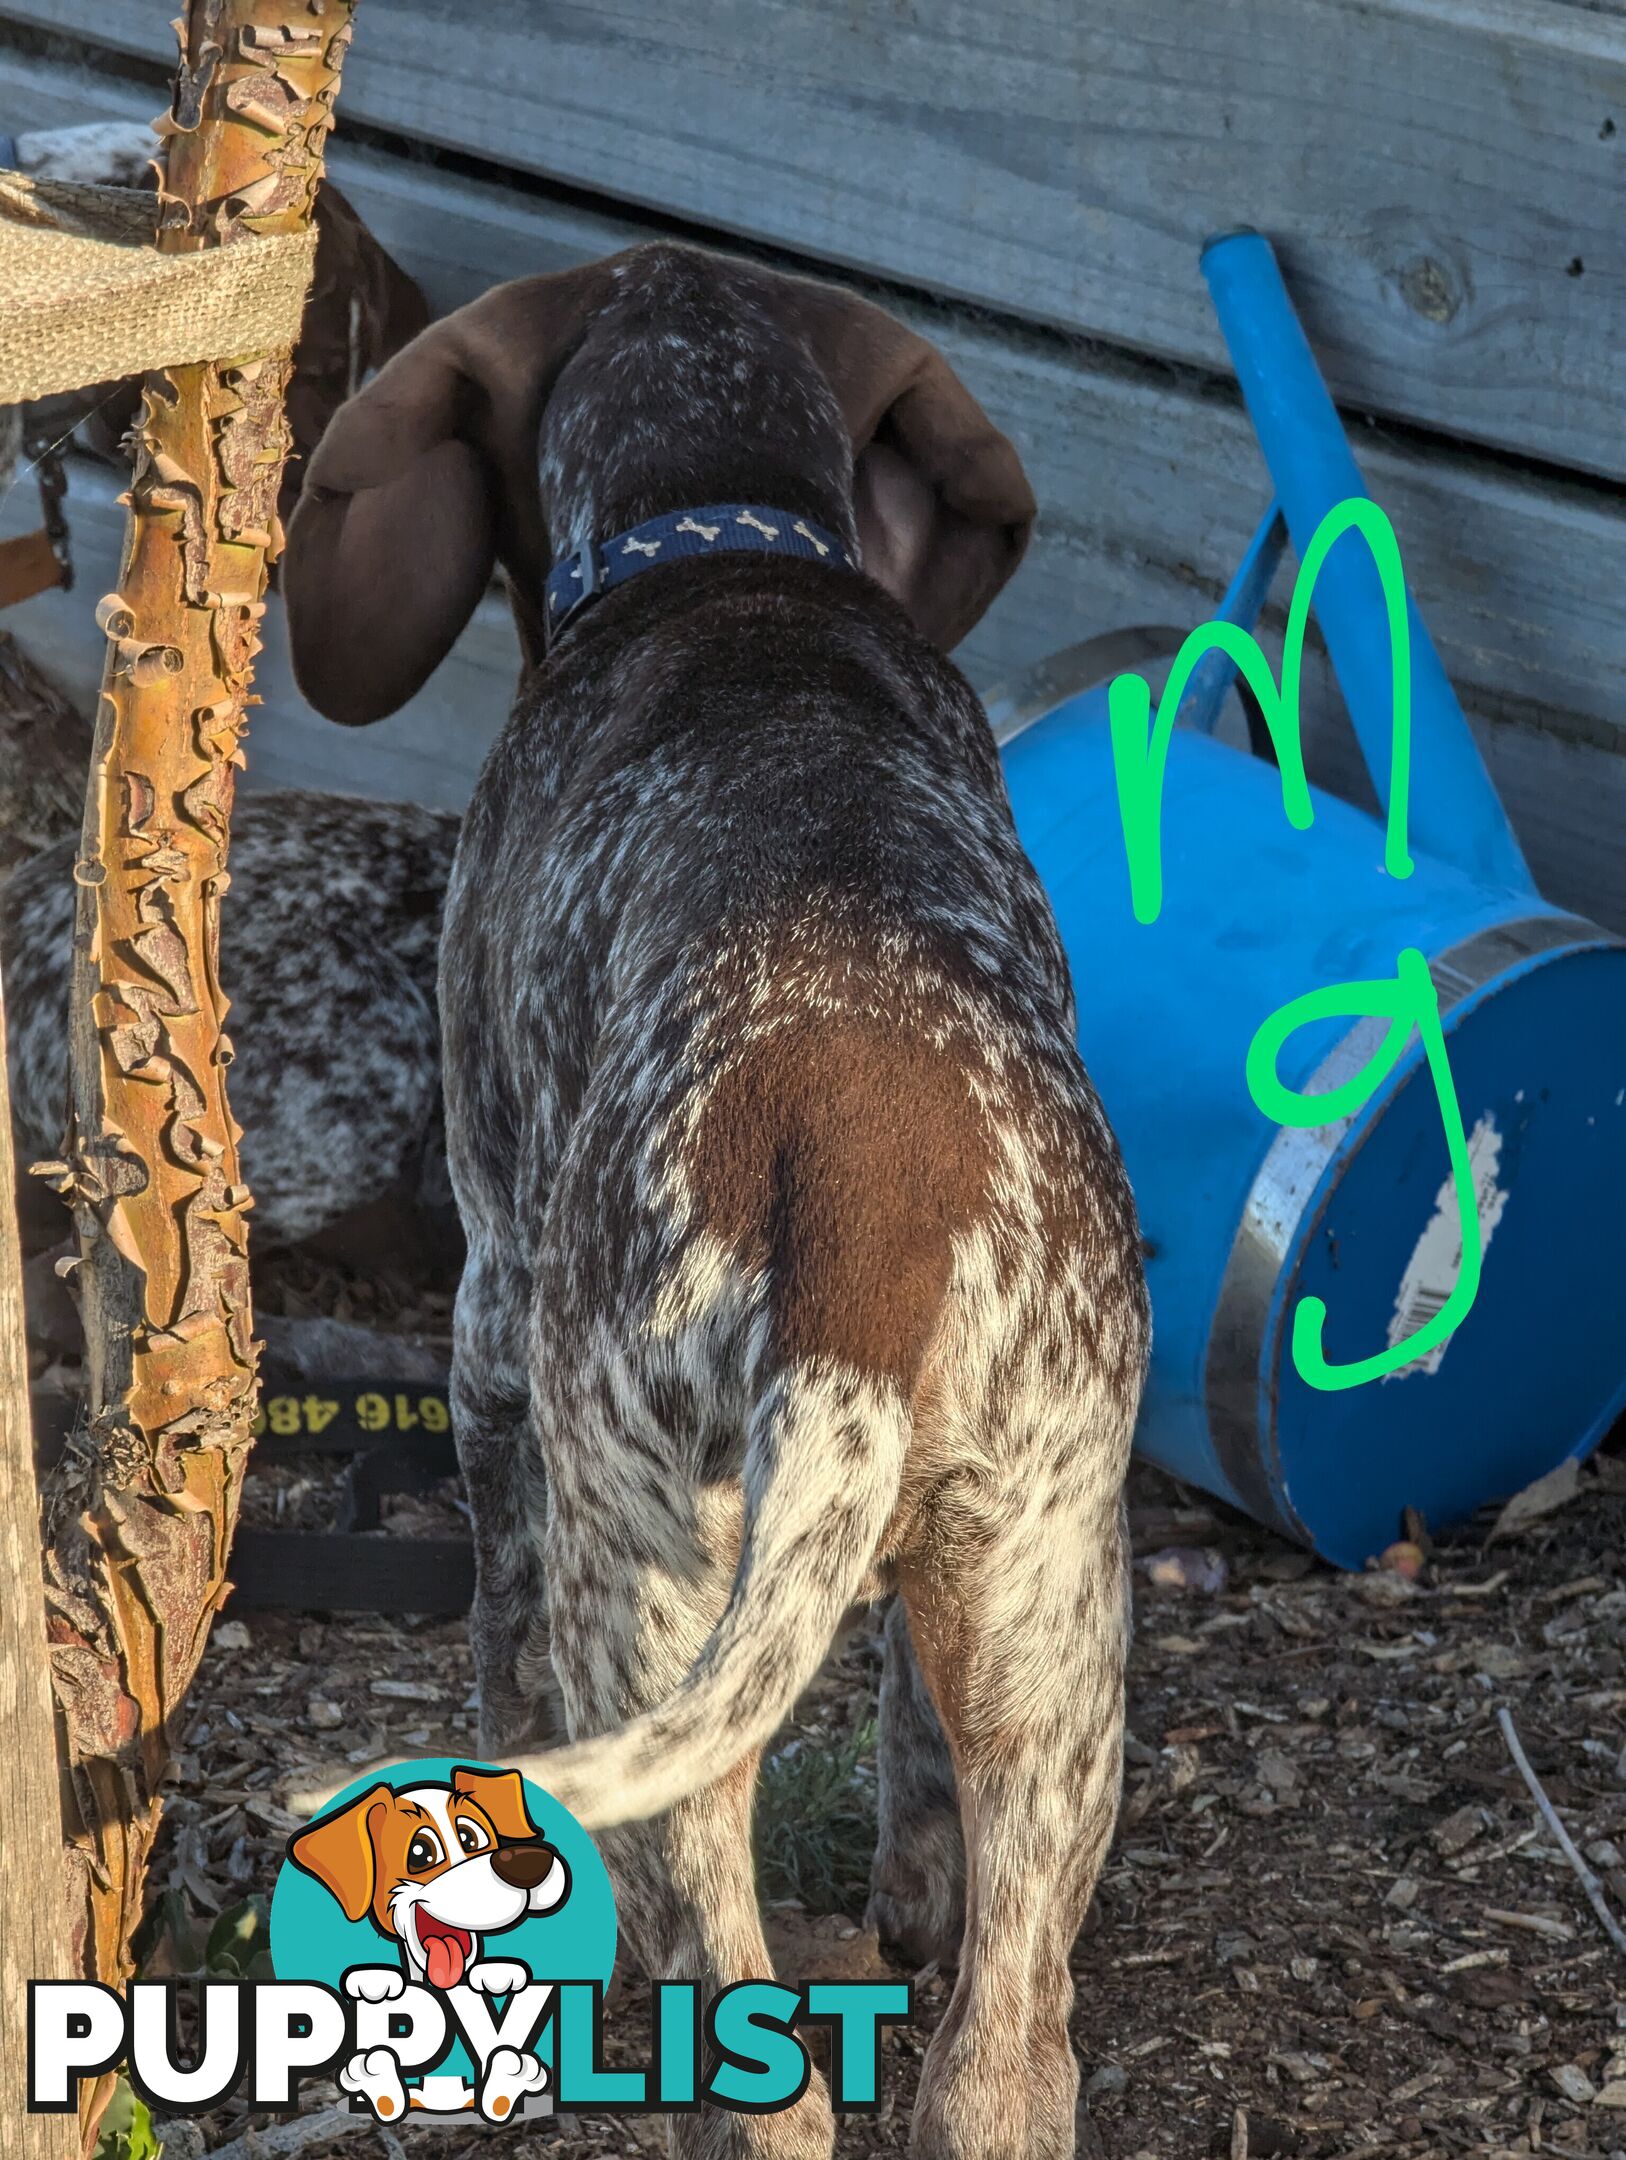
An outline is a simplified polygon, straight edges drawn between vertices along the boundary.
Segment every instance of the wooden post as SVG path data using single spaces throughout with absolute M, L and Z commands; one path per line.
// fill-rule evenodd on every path
M 25 2110 L 22 2067 L 26 2062 L 27 1983 L 33 1979 L 71 1977 L 54 1709 L 39 1570 L 39 1505 L 35 1479 L 24 1330 L 21 1255 L 12 1195 L 15 1191 L 9 1092 L 4 1056 L 0 1056 L 0 1732 L 6 1736 L 0 1751 L 0 2063 L 9 2066 L 0 2084 L 0 2147 L 16 2160 L 74 2160 L 80 2149 L 79 2127 L 67 2116 L 30 2114 Z
M 283 412 L 289 353 L 243 353 L 147 377 L 119 588 L 98 610 L 108 644 L 78 865 L 70 1130 L 55 1180 L 75 1211 L 87 1338 L 89 1430 L 47 1487 L 46 1583 L 56 1687 L 65 1722 L 71 1793 L 66 1833 L 74 1948 L 84 1974 L 114 1985 L 128 1977 L 171 1732 L 227 1586 L 226 1566 L 253 1416 L 255 1381 L 238 1134 L 226 1101 L 226 1000 L 217 977 L 217 932 L 235 777 L 248 710 L 287 433 Z M 309 223 L 354 0 L 187 0 L 172 113 L 165 121 L 158 246 L 185 253 Z M 112 2087 L 111 2074 L 80 2095 L 87 2149 Z

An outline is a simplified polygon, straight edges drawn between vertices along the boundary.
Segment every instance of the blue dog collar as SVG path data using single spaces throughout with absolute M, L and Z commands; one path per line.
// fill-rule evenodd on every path
M 733 552 L 760 552 L 826 562 L 837 567 L 856 567 L 841 540 L 810 520 L 760 505 L 725 504 L 663 514 L 602 542 L 591 542 L 552 568 L 546 583 L 546 633 L 550 646 L 583 607 L 647 569 L 676 561 Z

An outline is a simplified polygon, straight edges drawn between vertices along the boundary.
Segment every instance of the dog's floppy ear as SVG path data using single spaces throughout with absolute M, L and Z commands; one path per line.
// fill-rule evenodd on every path
M 278 509 L 290 519 L 313 452 L 344 400 L 430 323 L 430 310 L 422 291 L 373 236 L 346 197 L 325 177 L 314 200 L 318 236 L 313 276 L 286 396 L 286 413 L 294 450 L 285 469 Z
M 541 609 L 549 558 L 537 470 L 541 415 L 553 383 L 607 289 L 608 266 L 597 264 L 503 285 L 418 335 L 335 415 L 313 456 L 292 522 L 281 574 L 296 678 L 309 701 L 331 719 L 358 725 L 386 716 L 417 691 L 456 640 L 501 559 L 528 662 L 542 654 Z
M 789 301 L 841 405 L 855 451 L 855 506 L 865 570 L 898 599 L 923 635 L 945 652 L 967 635 L 1018 565 L 1030 535 L 1037 507 L 1017 451 L 993 423 L 935 347 L 880 308 L 840 288 L 782 279 Z
M 535 1840 L 541 1833 L 529 1817 L 525 1802 L 523 1780 L 518 1771 L 485 1772 L 460 1766 L 453 1771 L 451 1782 L 454 1793 L 475 1800 L 484 1812 L 503 1843 Z
M 352 1922 L 363 1918 L 371 1906 L 376 1887 L 376 1855 L 373 1833 L 375 1824 L 394 1797 L 389 1786 L 379 1784 L 337 1813 L 320 1819 L 290 1840 L 289 1856 L 330 1891 Z

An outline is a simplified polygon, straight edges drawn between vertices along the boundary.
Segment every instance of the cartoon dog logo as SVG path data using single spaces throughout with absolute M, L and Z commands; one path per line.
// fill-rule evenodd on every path
M 568 1866 L 529 1818 L 520 1773 L 456 1768 L 447 1781 L 395 1790 L 381 1783 L 296 1835 L 288 1846 L 292 1862 L 325 1886 L 352 1922 L 366 1919 L 399 1949 L 399 1965 L 354 1967 L 344 1975 L 345 1990 L 358 2000 L 377 2003 L 401 1997 L 409 1980 L 444 1993 L 463 1986 L 487 1997 L 511 1994 L 531 1982 L 524 1962 L 485 1955 L 484 1940 L 562 1905 L 571 1888 Z M 546 2075 L 538 2059 L 499 2047 L 484 2067 L 479 2098 L 481 2112 L 501 2120 L 526 2090 L 540 2090 Z M 378 2046 L 357 2054 L 339 2075 L 343 2088 L 364 2095 L 381 2118 L 404 2114 L 407 2101 L 395 2056 Z

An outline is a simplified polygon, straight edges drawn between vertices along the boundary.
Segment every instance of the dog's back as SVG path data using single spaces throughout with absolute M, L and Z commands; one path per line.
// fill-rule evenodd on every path
M 1052 917 L 1012 828 L 990 736 L 973 692 L 869 584 L 810 565 L 745 559 L 689 594 L 677 575 L 630 590 L 528 690 L 471 806 L 449 909 L 444 997 L 454 1050 L 453 1149 L 464 1207 L 554 1267 L 548 1313 L 582 1307 L 632 1340 L 650 1309 L 698 1320 L 725 1270 L 782 1351 L 840 1357 L 913 1389 L 939 1332 L 954 1251 L 980 1243 L 999 1275 L 1078 1264 L 1089 1288 L 1087 1336 L 1131 1390 L 1138 1380 L 1139 1263 L 1132 1208 L 1108 1131 L 1072 1045 L 1071 995 Z

